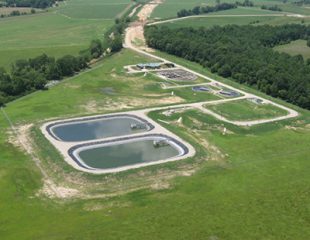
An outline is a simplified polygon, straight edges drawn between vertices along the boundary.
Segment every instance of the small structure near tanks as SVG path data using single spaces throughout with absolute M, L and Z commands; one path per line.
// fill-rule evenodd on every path
M 142 69 L 160 69 L 162 64 L 163 63 L 140 63 L 136 65 L 137 68 Z
M 155 148 L 167 146 L 169 145 L 168 140 L 164 139 L 162 140 L 155 140 L 153 141 L 153 145 Z
M 258 98 L 247 98 L 247 100 L 256 104 L 263 104 L 263 100 Z
M 221 90 L 219 93 L 222 95 L 229 97 L 236 97 L 240 96 L 240 93 L 232 90 Z
M 207 92 L 212 90 L 208 87 L 202 86 L 195 86 L 191 88 L 193 89 L 191 90 L 199 92 L 205 92 L 203 91 Z
M 136 130 L 147 129 L 147 125 L 143 123 L 139 124 L 132 123 L 130 126 L 130 127 L 132 130 Z

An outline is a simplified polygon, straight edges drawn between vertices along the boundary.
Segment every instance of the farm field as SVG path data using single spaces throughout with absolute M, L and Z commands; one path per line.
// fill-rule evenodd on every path
M 81 50 L 88 46 L 91 40 L 101 37 L 106 30 L 113 24 L 113 20 L 101 20 L 89 22 L 88 20 L 79 19 L 71 20 L 53 13 L 45 13 L 43 14 L 39 14 L 10 18 L 6 18 L 0 21 L 0 66 L 4 66 L 7 68 L 17 59 L 32 57 L 44 53 L 54 56 L 58 56 L 62 52 L 70 54 L 76 54 Z M 19 40 L 23 38 L 23 42 Z
M 71 0 L 66 4 L 62 4 L 62 6 L 57 12 L 66 16 L 69 18 L 88 19 L 115 19 L 117 15 L 123 12 L 130 3 L 130 0 L 119 0 L 115 1 L 109 0 L 91 0 L 87 1 L 79 0 Z
M 238 120 L 236 121 L 245 120 L 250 120 L 265 119 L 283 116 L 288 113 L 284 110 L 268 104 L 258 104 L 251 102 L 247 100 L 242 100 L 216 105 L 206 105 L 205 107 L 213 111 L 230 120 Z
M 310 58 L 310 47 L 307 46 L 307 41 L 305 40 L 297 40 L 288 44 L 280 45 L 275 47 L 274 50 L 278 51 L 279 52 L 283 52 L 292 55 L 292 56 L 301 55 L 306 59 Z
M 21 13 L 30 13 L 32 8 L 20 7 L 0 7 L 0 16 L 1 14 L 8 15 L 13 11 L 19 11 Z M 43 10 L 37 9 L 34 10 L 37 12 L 39 12 Z
M 208 14 L 208 15 L 217 14 L 215 15 L 230 14 L 278 14 L 282 12 L 277 12 L 265 10 L 262 10 L 260 7 L 263 5 L 271 6 L 276 5 L 283 9 L 283 12 L 287 12 L 306 15 L 310 15 L 310 9 L 305 6 L 298 6 L 293 4 L 288 1 L 288 3 L 284 4 L 283 1 L 265 1 L 256 0 L 252 1 L 255 6 L 250 8 L 246 7 L 239 7 L 236 9 L 227 10 Z M 151 18 L 173 18 L 177 16 L 177 12 L 182 9 L 191 9 L 196 6 L 203 5 L 206 3 L 204 1 L 194 0 L 187 1 L 181 0 L 183 1 L 173 0 L 166 0 L 163 4 L 159 5 L 154 11 Z M 217 1 L 210 1 L 207 5 L 215 5 Z M 231 0 L 226 0 L 225 3 L 234 3 L 237 1 Z
M 5 204 L 1 205 L 0 218 L 5 220 L 5 231 L 1 231 L 4 239 L 29 239 L 33 238 L 54 239 L 93 239 L 105 233 L 107 239 L 180 239 L 181 237 L 201 239 L 214 236 L 221 238 L 235 236 L 231 239 L 269 237 L 276 239 L 285 237 L 303 240 L 309 233 L 310 229 L 305 227 L 308 214 L 306 206 L 309 195 L 307 189 L 310 183 L 307 179 L 309 164 L 307 143 L 309 139 L 309 113 L 302 110 L 303 115 L 298 119 L 258 126 L 248 129 L 225 124 L 229 134 L 225 136 L 221 134 L 223 123 L 207 115 L 194 111 L 189 111 L 168 117 L 156 112 L 149 114 L 154 120 L 161 119 L 172 123 L 182 115 L 183 125 L 171 124 L 163 125 L 180 136 L 188 139 L 196 148 L 198 154 L 193 158 L 177 163 L 172 163 L 135 170 L 115 175 L 93 176 L 79 172 L 66 165 L 56 151 L 41 134 L 38 128 L 41 122 L 53 118 L 62 118 L 84 114 L 95 114 L 160 104 L 160 89 L 149 88 L 154 82 L 150 79 L 137 76 L 128 76 L 123 71 L 122 66 L 148 60 L 130 51 L 125 50 L 100 63 L 91 71 L 65 81 L 47 91 L 34 93 L 9 104 L 5 110 L 16 126 L 35 124 L 31 134 L 36 147 L 34 153 L 44 159 L 43 166 L 51 168 L 49 174 L 61 185 L 73 187 L 83 184 L 79 189 L 88 194 L 111 193 L 126 189 L 136 188 L 141 189 L 124 195 L 106 198 L 69 200 L 59 202 L 42 198 L 38 192 L 42 186 L 42 180 L 38 171 L 30 157 L 7 139 L 11 136 L 6 119 L 1 114 L 0 121 L 1 134 L 0 141 L 1 190 L 0 199 Z M 164 176 L 168 174 L 179 174 L 193 171 L 193 167 L 197 173 L 168 180 Z M 115 93 L 111 95 L 104 93 L 103 88 L 113 88 Z M 97 222 L 90 229 L 89 222 Z M 257 221 L 262 223 L 257 231 Z M 178 221 L 183 215 L 183 222 Z M 287 128 L 288 124 L 295 128 Z M 240 224 L 244 227 L 236 229 Z M 156 184 L 154 188 L 147 187 Z M 282 227 L 288 225 L 292 228 Z

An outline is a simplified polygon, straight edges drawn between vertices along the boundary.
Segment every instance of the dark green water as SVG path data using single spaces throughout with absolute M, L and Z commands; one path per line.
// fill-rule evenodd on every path
M 118 117 L 113 118 L 103 119 L 92 121 L 76 123 L 72 123 L 65 125 L 60 125 L 52 128 L 52 132 L 62 141 L 73 141 L 71 142 L 79 141 L 83 141 L 92 140 L 110 137 L 126 135 L 136 133 L 147 131 L 147 129 L 132 130 L 130 126 L 132 124 L 140 124 L 141 122 L 133 118 L 125 117 Z
M 169 145 L 161 147 L 155 148 L 153 145 L 153 140 L 141 140 L 133 142 L 107 146 L 97 147 L 92 149 L 84 150 L 79 153 L 80 158 L 90 167 L 95 168 L 104 169 L 108 169 L 132 165 L 157 161 L 162 160 L 176 156 L 179 154 L 178 150 L 172 146 Z

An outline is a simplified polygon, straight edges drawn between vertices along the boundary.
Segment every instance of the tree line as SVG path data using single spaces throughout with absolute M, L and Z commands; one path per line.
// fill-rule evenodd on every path
M 23 7 L 40 8 L 44 9 L 52 6 L 57 2 L 62 1 L 64 0 L 5 0 L 6 6 L 11 7 Z
M 278 5 L 266 6 L 268 5 L 263 5 L 262 4 L 261 9 L 265 10 L 276 11 L 282 11 L 282 10 Z
M 220 3 L 214 6 L 197 6 L 192 9 L 189 10 L 183 9 L 178 12 L 177 11 L 177 16 L 180 17 L 184 17 L 194 15 L 206 14 L 208 13 L 220 11 L 236 8 L 237 8 L 237 4 L 235 3 Z
M 291 56 L 285 53 L 280 53 L 273 50 L 273 47 L 280 44 L 285 44 L 298 39 L 308 39 L 310 35 L 310 26 L 291 24 L 293 25 L 271 26 L 254 26 L 248 25 L 244 26 L 230 25 L 222 27 L 216 26 L 210 29 L 202 28 L 198 29 L 188 28 L 170 29 L 164 26 L 150 26 L 145 28 L 145 37 L 149 46 L 166 52 L 198 63 L 225 78 L 231 78 L 240 83 L 252 86 L 269 95 L 280 98 L 304 108 L 310 109 L 310 60 L 305 61 L 301 55 Z
M 21 16 L 22 15 L 35 14 L 36 12 L 36 10 L 35 9 L 31 9 L 29 13 L 17 10 L 14 10 L 12 11 L 8 14 L 7 15 L 3 14 L 0 15 L 0 18 L 9 17 Z

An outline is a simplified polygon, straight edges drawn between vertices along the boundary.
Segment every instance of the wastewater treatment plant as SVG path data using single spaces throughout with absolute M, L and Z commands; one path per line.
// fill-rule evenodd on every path
M 303 240 L 310 239 L 310 150 L 310 2 L 303 0 L 240 0 L 205 1 L 196 0 L 0 0 L 0 240 L 120 240 L 189 240 Z

